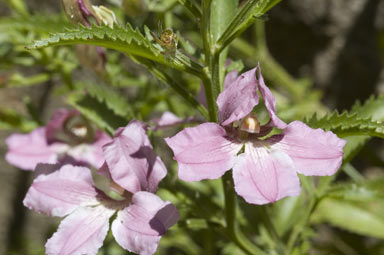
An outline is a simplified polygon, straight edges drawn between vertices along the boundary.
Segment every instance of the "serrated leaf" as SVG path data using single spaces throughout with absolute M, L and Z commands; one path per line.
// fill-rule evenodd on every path
M 372 96 L 362 104 L 358 101 L 355 103 L 350 112 L 352 114 L 356 114 L 357 117 L 366 118 L 370 117 L 374 121 L 384 121 L 384 95 L 376 96 Z M 344 153 L 343 162 L 345 163 L 350 161 L 371 138 L 368 136 L 364 136 L 360 135 L 358 136 L 352 136 L 346 137 L 347 143 L 344 149 Z
M 101 103 L 105 103 L 105 105 L 117 115 L 124 117 L 128 121 L 134 117 L 134 114 L 132 110 L 131 105 L 127 102 L 129 101 L 112 88 L 99 84 L 88 84 L 84 86 L 84 87 L 91 96 L 96 99 Z
M 381 208 L 384 202 L 383 200 L 377 201 L 373 204 L 364 203 L 360 205 L 356 203 L 329 198 L 325 198 L 319 204 L 313 218 L 315 222 L 328 222 L 333 225 L 355 233 L 369 236 L 384 239 L 384 219 L 381 215 L 380 217 L 381 211 L 376 209 L 381 203 Z
M 105 103 L 101 102 L 96 98 L 88 94 L 85 95 L 81 94 L 71 94 L 68 98 L 68 103 L 79 111 L 90 120 L 96 124 L 100 128 L 112 135 L 113 135 L 116 129 L 120 127 L 124 126 L 129 122 L 122 117 L 115 114 L 112 110 L 107 107 Z
M 95 45 L 120 51 L 128 55 L 133 55 L 143 57 L 172 67 L 176 69 L 186 71 L 195 74 L 200 74 L 202 71 L 202 67 L 177 51 L 174 57 L 166 57 L 145 37 L 141 33 L 137 28 L 135 29 L 128 23 L 126 27 L 120 26 L 116 26 L 113 28 L 104 25 L 102 26 L 96 26 L 88 27 L 80 26 L 75 29 L 69 29 L 65 32 L 52 34 L 49 38 L 41 40 L 35 41 L 34 44 L 27 47 L 29 49 L 37 49 L 52 46 L 64 45 L 83 44 Z
M 384 126 L 383 122 L 379 121 L 374 121 L 369 118 L 363 118 L 359 117 L 356 113 L 352 114 L 345 112 L 341 114 L 337 112 L 333 112 L 332 114 L 328 114 L 320 118 L 315 115 L 305 121 L 310 127 L 315 128 L 321 128 L 325 130 L 329 130 L 341 137 L 344 137 L 356 135 L 366 135 L 379 137 L 384 138 Z
M 354 104 L 351 110 L 351 113 L 355 113 L 358 116 L 363 118 L 370 117 L 374 120 L 379 121 L 383 121 L 384 119 L 384 95 L 382 95 L 375 97 L 376 96 L 372 96 L 367 100 L 365 101 L 363 105 L 358 101 Z

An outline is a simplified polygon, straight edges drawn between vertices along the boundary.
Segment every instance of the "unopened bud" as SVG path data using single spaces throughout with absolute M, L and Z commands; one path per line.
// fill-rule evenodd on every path
M 79 23 L 86 26 L 91 26 L 90 18 L 94 18 L 95 19 L 97 24 L 100 25 L 101 23 L 100 19 L 98 17 L 94 11 L 91 4 L 88 0 L 62 0 L 64 11 L 68 18 L 74 25 L 78 25 Z

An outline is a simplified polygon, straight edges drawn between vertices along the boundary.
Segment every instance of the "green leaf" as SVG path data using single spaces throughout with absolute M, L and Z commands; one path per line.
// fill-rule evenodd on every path
M 231 21 L 236 13 L 238 4 L 238 0 L 212 0 L 211 7 L 210 27 L 211 37 L 211 42 L 215 42 L 224 31 Z M 227 50 L 222 51 L 219 57 L 219 77 L 220 85 L 222 86 L 224 79 L 225 67 L 225 63 L 227 59 L 227 54 L 228 48 Z
M 43 34 L 53 33 L 59 30 L 63 30 L 64 27 L 73 27 L 66 17 L 63 15 L 54 15 L 43 13 L 37 13 L 31 16 L 20 16 L 4 17 L 0 19 L 0 31 L 6 32 L 15 30 L 32 32 L 39 33 L 45 33 Z
M 248 0 L 244 5 L 238 12 L 222 34 L 220 36 L 216 43 L 217 45 L 217 50 L 220 51 L 224 49 L 227 46 L 237 37 L 247 29 L 255 20 L 263 15 L 267 11 L 280 1 L 273 0 Z
M 319 118 L 318 118 L 316 114 L 304 121 L 311 127 L 314 128 L 321 128 L 325 130 L 329 130 L 341 137 L 353 136 L 356 135 L 364 135 L 375 136 L 379 137 L 384 138 L 384 127 L 383 122 L 379 121 L 374 121 L 369 118 L 363 118 L 359 117 L 357 113 L 351 114 L 344 112 L 340 115 L 337 111 Z
M 363 105 L 358 101 L 355 103 L 351 110 L 351 113 L 355 113 L 358 117 L 367 118 L 365 117 L 370 117 L 374 120 L 379 121 L 384 121 L 384 95 L 381 95 L 376 97 L 372 95 L 369 99 L 365 101 Z
M 384 200 L 377 200 L 372 203 L 355 203 L 336 199 L 326 198 L 319 203 L 313 219 L 316 222 L 327 222 L 333 225 L 358 234 L 384 239 L 384 218 L 382 216 Z
M 211 39 L 214 43 L 218 38 L 224 31 L 231 21 L 236 13 L 237 8 L 238 4 L 238 0 L 212 0 L 211 7 L 211 16 L 210 21 L 211 35 Z
M 34 44 L 27 47 L 29 49 L 37 49 L 52 46 L 65 45 L 84 44 L 95 45 L 120 51 L 128 55 L 133 55 L 143 57 L 172 67 L 176 69 L 189 72 L 196 75 L 200 75 L 202 71 L 202 67 L 177 51 L 174 57 L 166 57 L 145 37 L 141 33 L 137 28 L 135 29 L 128 23 L 126 27 L 115 26 L 113 29 L 107 26 L 93 26 L 89 28 L 88 27 L 80 26 L 75 29 L 70 29 L 64 33 L 58 33 L 52 34 L 49 38 L 41 40 L 35 41 Z
M 24 132 L 28 132 L 32 130 L 37 127 L 37 123 L 28 119 L 19 113 L 9 108 L 4 107 L 0 107 L 0 129 L 18 129 Z
M 191 12 L 196 18 L 200 19 L 202 15 L 202 13 L 200 8 L 195 1 L 196 0 L 178 0 L 178 2 Z
M 207 110 L 203 105 L 199 103 L 194 95 L 193 95 L 183 86 L 178 83 L 167 74 L 155 66 L 154 63 L 143 58 L 133 58 L 133 60 L 137 63 L 144 65 L 150 72 L 162 82 L 169 86 L 188 103 L 195 109 L 201 113 L 206 119 L 208 118 L 208 114 Z
M 105 103 L 105 105 L 117 115 L 123 117 L 127 120 L 134 118 L 134 114 L 131 105 L 128 103 L 128 99 L 123 97 L 120 93 L 117 92 L 114 88 L 105 86 L 100 84 L 94 84 L 90 83 L 83 86 L 91 96 L 96 99 L 101 103 Z
M 360 202 L 372 201 L 374 202 L 380 199 L 384 200 L 384 177 L 376 179 L 370 180 L 366 180 L 360 183 L 348 183 L 338 184 L 334 186 L 327 192 L 326 196 L 328 197 L 340 199 L 350 201 L 362 201 Z
M 357 117 L 366 118 L 370 117 L 375 121 L 384 121 L 384 95 L 377 96 L 379 97 L 372 96 L 362 104 L 358 101 L 355 103 L 350 112 L 352 114 L 356 114 Z M 371 138 L 368 136 L 364 136 L 360 135 L 358 136 L 354 136 L 344 137 L 347 141 L 345 148 L 344 146 L 344 151 L 343 164 L 349 162 L 361 149 Z
M 71 94 L 68 98 L 68 103 L 79 111 L 90 120 L 96 124 L 100 128 L 107 132 L 111 135 L 113 135 L 115 130 L 120 127 L 127 125 L 127 120 L 124 118 L 115 114 L 112 110 L 108 108 L 104 102 L 100 102 L 97 98 L 93 97 L 89 94 L 78 94 L 74 93 L 76 94 Z
M 8 77 L 8 79 L 5 85 L 7 87 L 24 87 L 36 85 L 41 84 L 48 81 L 51 77 L 48 73 L 42 73 L 26 77 L 24 76 L 20 73 L 15 73 Z

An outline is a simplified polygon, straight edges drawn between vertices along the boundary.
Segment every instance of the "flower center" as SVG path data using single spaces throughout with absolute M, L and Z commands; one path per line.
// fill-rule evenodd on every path
M 92 143 L 95 139 L 94 135 L 94 131 L 93 129 L 86 119 L 85 119 L 80 115 L 73 115 L 75 116 L 71 116 L 65 121 L 64 126 L 64 132 L 68 137 L 68 143 L 71 144 Z
M 249 133 L 256 133 L 256 134 L 260 133 L 260 123 L 257 117 L 252 115 L 248 115 L 242 120 L 239 126 L 239 128 L 241 131 L 245 131 Z
M 237 122 L 237 126 L 235 123 L 235 126 L 237 134 L 236 136 L 242 141 L 247 140 L 251 137 L 248 137 L 253 134 L 257 135 L 260 133 L 261 127 L 259 119 L 254 115 L 250 114 L 241 120 Z

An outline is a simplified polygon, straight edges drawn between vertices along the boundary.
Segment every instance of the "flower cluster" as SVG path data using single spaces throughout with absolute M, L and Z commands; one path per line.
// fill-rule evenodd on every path
M 158 184 L 165 176 L 167 171 L 162 161 L 155 153 L 141 124 L 136 121 L 131 121 L 127 127 L 119 129 L 112 141 L 103 146 L 105 165 L 98 171 L 110 180 L 112 185 L 121 195 L 121 199 L 113 199 L 96 187 L 93 181 L 90 169 L 85 167 L 69 165 L 60 166 L 56 165 L 37 165 L 37 175 L 24 200 L 25 206 L 38 212 L 53 216 L 66 217 L 61 223 L 57 232 L 46 242 L 46 253 L 55 255 L 96 254 L 103 243 L 108 231 L 110 218 L 117 213 L 117 217 L 113 221 L 111 229 L 117 243 L 125 249 L 143 255 L 152 254 L 156 251 L 160 238 L 168 228 L 175 224 L 179 217 L 176 207 L 169 202 L 165 202 L 155 195 Z
M 57 165 L 39 164 L 36 169 L 36 177 L 25 198 L 24 203 L 27 207 L 38 212 L 53 216 L 65 217 L 58 230 L 46 243 L 46 254 L 96 254 L 107 234 L 109 227 L 109 220 L 116 214 L 111 227 L 112 233 L 118 244 L 126 250 L 141 254 L 153 254 L 156 250 L 160 239 L 167 229 L 176 223 L 179 217 L 176 207 L 169 202 L 165 202 L 155 195 L 159 182 L 168 174 L 165 165 L 155 152 L 145 132 L 149 126 L 141 122 L 133 120 L 125 127 L 117 130 L 113 139 L 100 131 L 94 129 L 77 111 L 58 110 L 46 127 L 39 128 L 27 135 L 15 134 L 7 139 L 9 150 L 6 157 L 9 162 L 25 170 L 33 170 L 38 163 L 49 163 Z M 165 140 L 174 153 L 174 158 L 178 163 L 178 177 L 185 181 L 196 181 L 219 178 L 228 170 L 233 169 L 233 178 L 236 192 L 248 202 L 261 205 L 274 202 L 288 196 L 297 196 L 300 192 L 300 182 L 297 174 L 322 176 L 334 174 L 341 165 L 345 141 L 339 138 L 331 132 L 311 128 L 298 120 L 287 124 L 277 116 L 275 98 L 264 82 L 259 66 L 239 76 L 235 71 L 226 76 L 224 89 L 217 99 L 219 123 L 204 123 L 194 127 L 185 128 L 176 135 Z M 97 168 L 99 173 L 110 181 L 110 188 L 119 195 L 118 199 L 109 196 L 94 184 L 90 169 L 83 164 Z M 183 120 L 170 113 L 166 113 L 159 119 L 153 121 L 155 125 L 154 130 L 175 125 L 189 123 L 192 119 Z M 267 118 L 261 119 L 262 112 L 257 112 L 254 108 L 261 108 Z M 71 162 L 78 166 L 65 164 Z

